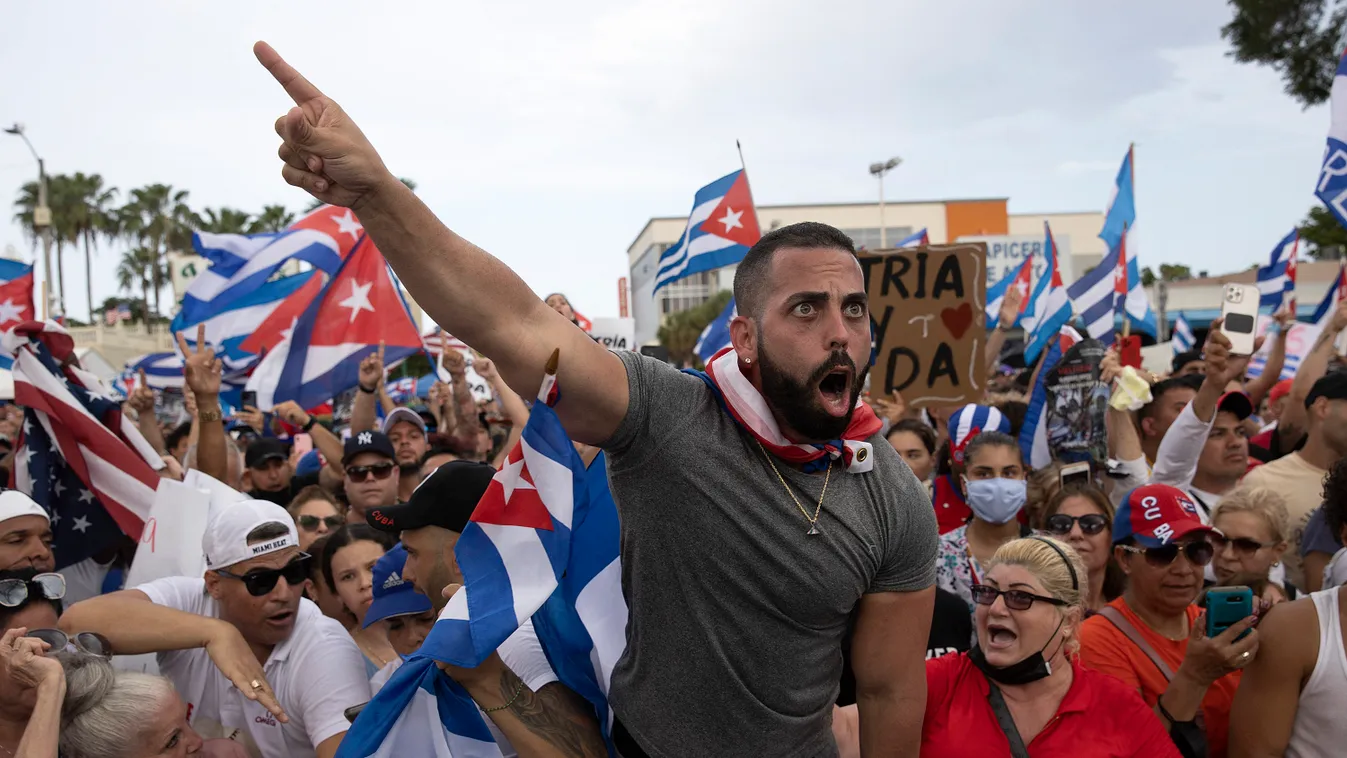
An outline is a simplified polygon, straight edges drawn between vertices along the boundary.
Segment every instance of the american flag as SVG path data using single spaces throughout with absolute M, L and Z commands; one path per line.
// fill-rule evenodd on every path
M 28 494 L 51 513 L 55 541 L 54 550 L 58 568 L 74 564 L 114 544 L 122 533 L 138 540 L 154 499 L 162 462 L 130 421 L 123 418 L 119 404 L 101 380 L 75 364 L 72 337 L 54 321 L 22 323 L 3 337 L 4 348 L 14 356 L 15 402 L 26 409 L 12 480 L 13 487 Z

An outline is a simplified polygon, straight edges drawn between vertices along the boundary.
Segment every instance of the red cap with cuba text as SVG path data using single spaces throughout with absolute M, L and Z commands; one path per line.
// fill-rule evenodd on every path
M 1160 547 L 1195 532 L 1215 532 L 1213 528 L 1202 522 L 1196 505 L 1186 493 L 1172 486 L 1161 484 L 1150 484 L 1133 489 L 1124 499 L 1115 516 L 1113 528 L 1113 543 L 1118 544 L 1132 538 L 1142 547 Z

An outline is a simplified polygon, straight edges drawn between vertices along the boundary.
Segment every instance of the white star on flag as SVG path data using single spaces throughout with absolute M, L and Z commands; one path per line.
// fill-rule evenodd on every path
M 59 497 L 64 491 L 66 489 L 60 480 L 57 480 L 53 486 L 53 491 L 55 495 Z
M 501 470 L 499 475 L 504 495 L 504 502 L 508 505 L 515 490 L 519 488 L 528 489 L 537 489 L 521 476 L 526 463 L 521 450 L 518 460 L 507 460 L 506 464 Z
M 62 518 L 58 512 L 53 511 L 50 518 L 51 525 L 54 527 L 59 523 Z
M 0 324 L 22 320 L 22 315 L 25 309 L 18 305 L 14 304 L 12 298 L 8 298 L 2 303 L 0 303 Z
M 94 499 L 94 495 L 91 490 L 82 488 L 79 497 L 80 502 L 91 503 Z
M 736 212 L 732 209 L 727 207 L 725 216 L 717 221 L 724 225 L 726 234 L 734 228 L 744 228 L 740 220 L 744 212 L 743 210 Z
M 353 215 L 349 207 L 343 216 L 338 217 L 334 215 L 333 220 L 338 225 L 338 233 L 346 233 L 351 235 L 354 240 L 358 240 L 363 226 Z
M 352 324 L 361 310 L 367 310 L 373 313 L 375 310 L 369 299 L 369 293 L 373 286 L 374 282 L 361 284 L 353 279 L 351 282 L 352 292 L 348 298 L 338 303 L 339 306 L 351 309 L 350 318 Z
M 87 519 L 81 516 L 75 518 L 72 528 L 83 533 L 91 526 L 91 522 Z

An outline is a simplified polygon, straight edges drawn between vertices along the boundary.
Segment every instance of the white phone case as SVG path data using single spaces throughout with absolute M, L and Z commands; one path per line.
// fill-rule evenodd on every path
M 1231 343 L 1231 353 L 1238 355 L 1251 355 L 1254 351 L 1260 294 L 1257 288 L 1238 284 L 1225 284 L 1222 305 L 1222 316 L 1225 321 L 1221 331 Z

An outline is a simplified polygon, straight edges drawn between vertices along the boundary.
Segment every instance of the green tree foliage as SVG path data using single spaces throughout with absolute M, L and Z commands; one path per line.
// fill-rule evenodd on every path
M 1305 219 L 1300 222 L 1300 236 L 1307 255 L 1314 260 L 1326 260 L 1342 258 L 1347 253 L 1347 230 L 1341 225 L 1333 214 L 1321 205 L 1316 205 L 1309 210 Z
M 706 302 L 696 307 L 669 315 L 659 329 L 657 335 L 659 341 L 669 352 L 671 361 L 676 365 L 701 365 L 693 351 L 698 338 L 707 325 L 717 317 L 732 297 L 732 292 L 722 291 L 715 294 Z
M 1270 66 L 1281 74 L 1286 93 L 1306 107 L 1328 101 L 1347 26 L 1347 3 L 1342 0 L 1228 0 L 1234 14 L 1232 19 L 1220 32 L 1231 45 L 1230 55 L 1240 62 Z

